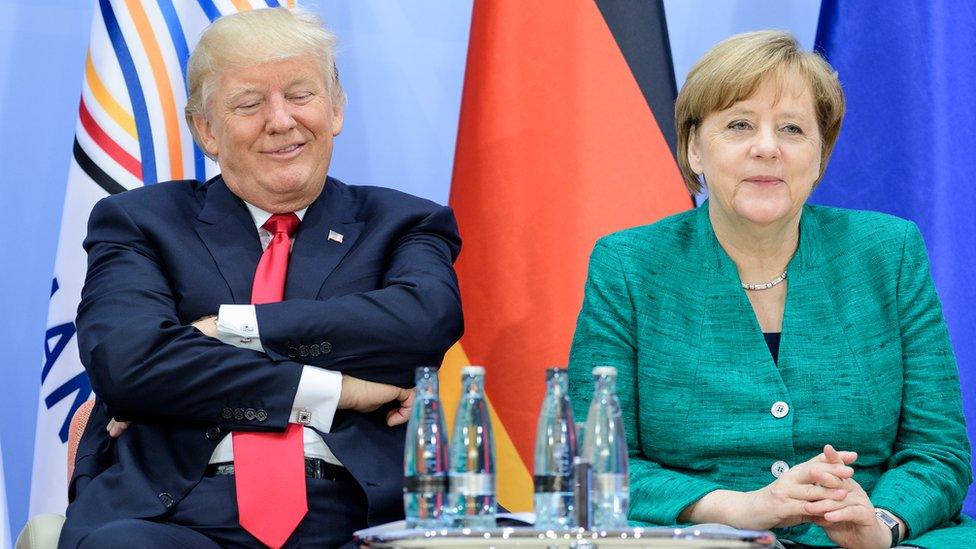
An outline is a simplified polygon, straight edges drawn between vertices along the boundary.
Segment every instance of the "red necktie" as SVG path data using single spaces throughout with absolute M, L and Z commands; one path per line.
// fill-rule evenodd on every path
M 307 512 L 303 434 L 303 425 L 290 423 L 284 433 L 233 432 L 233 444 L 237 499 L 241 526 L 269 547 L 280 548 L 299 524 Z M 252 303 L 257 304 L 282 301 L 291 245 L 290 238 L 301 221 L 294 213 L 275 214 L 262 226 L 273 235 L 258 264 L 252 288 Z

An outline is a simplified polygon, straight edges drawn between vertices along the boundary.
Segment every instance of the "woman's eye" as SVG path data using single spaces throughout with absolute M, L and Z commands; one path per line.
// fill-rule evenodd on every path
M 798 126 L 794 124 L 790 124 L 783 127 L 784 131 L 788 133 L 795 134 L 803 134 L 803 129 Z
M 735 130 L 747 130 L 751 128 L 751 125 L 746 121 L 740 120 L 731 122 L 728 126 L 728 129 Z

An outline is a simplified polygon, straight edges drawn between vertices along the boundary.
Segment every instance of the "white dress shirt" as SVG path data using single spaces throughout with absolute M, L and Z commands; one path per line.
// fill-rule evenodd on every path
M 342 465 L 315 430 L 329 432 L 339 401 L 342 377 L 340 373 L 306 365 L 303 368 L 289 421 L 295 423 L 305 423 L 304 436 L 305 457 L 321 458 L 336 465 Z M 225 304 L 220 307 L 217 320 L 217 333 L 219 341 L 241 348 L 264 352 L 254 305 Z M 272 214 L 245 202 L 255 224 L 263 249 L 267 248 L 273 235 L 262 227 Z M 210 463 L 233 462 L 232 436 L 228 434 L 221 440 L 211 457 Z M 306 208 L 295 212 L 300 221 L 306 212 Z M 299 412 L 304 412 L 307 422 L 299 422 Z

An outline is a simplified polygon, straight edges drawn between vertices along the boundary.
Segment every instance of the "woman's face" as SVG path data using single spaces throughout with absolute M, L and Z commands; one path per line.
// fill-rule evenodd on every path
M 818 177 L 820 168 L 821 141 L 811 91 L 802 77 L 787 74 L 781 79 L 782 85 L 772 78 L 766 78 L 751 97 L 736 103 L 727 109 L 710 113 L 693 132 L 688 148 L 689 164 L 696 173 L 704 174 L 713 213 L 734 225 L 749 224 L 765 226 L 797 219 Z

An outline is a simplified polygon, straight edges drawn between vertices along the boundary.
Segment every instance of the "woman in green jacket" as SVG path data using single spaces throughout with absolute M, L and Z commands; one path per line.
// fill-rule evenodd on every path
M 591 368 L 600 365 L 615 365 L 630 453 L 631 521 L 643 524 L 721 523 L 745 529 L 772 529 L 782 539 L 805 545 L 874 549 L 900 544 L 925 547 L 976 547 L 976 523 L 959 512 L 972 476 L 956 366 L 921 236 L 913 223 L 882 214 L 806 205 L 807 198 L 822 176 L 844 117 L 844 99 L 835 71 L 818 55 L 802 51 L 787 33 L 766 31 L 735 36 L 716 46 L 693 67 L 676 102 L 679 167 L 692 193 L 707 185 L 710 199 L 698 209 L 600 239 L 592 254 L 584 300 L 570 356 L 571 388 L 580 416 L 592 393 Z

